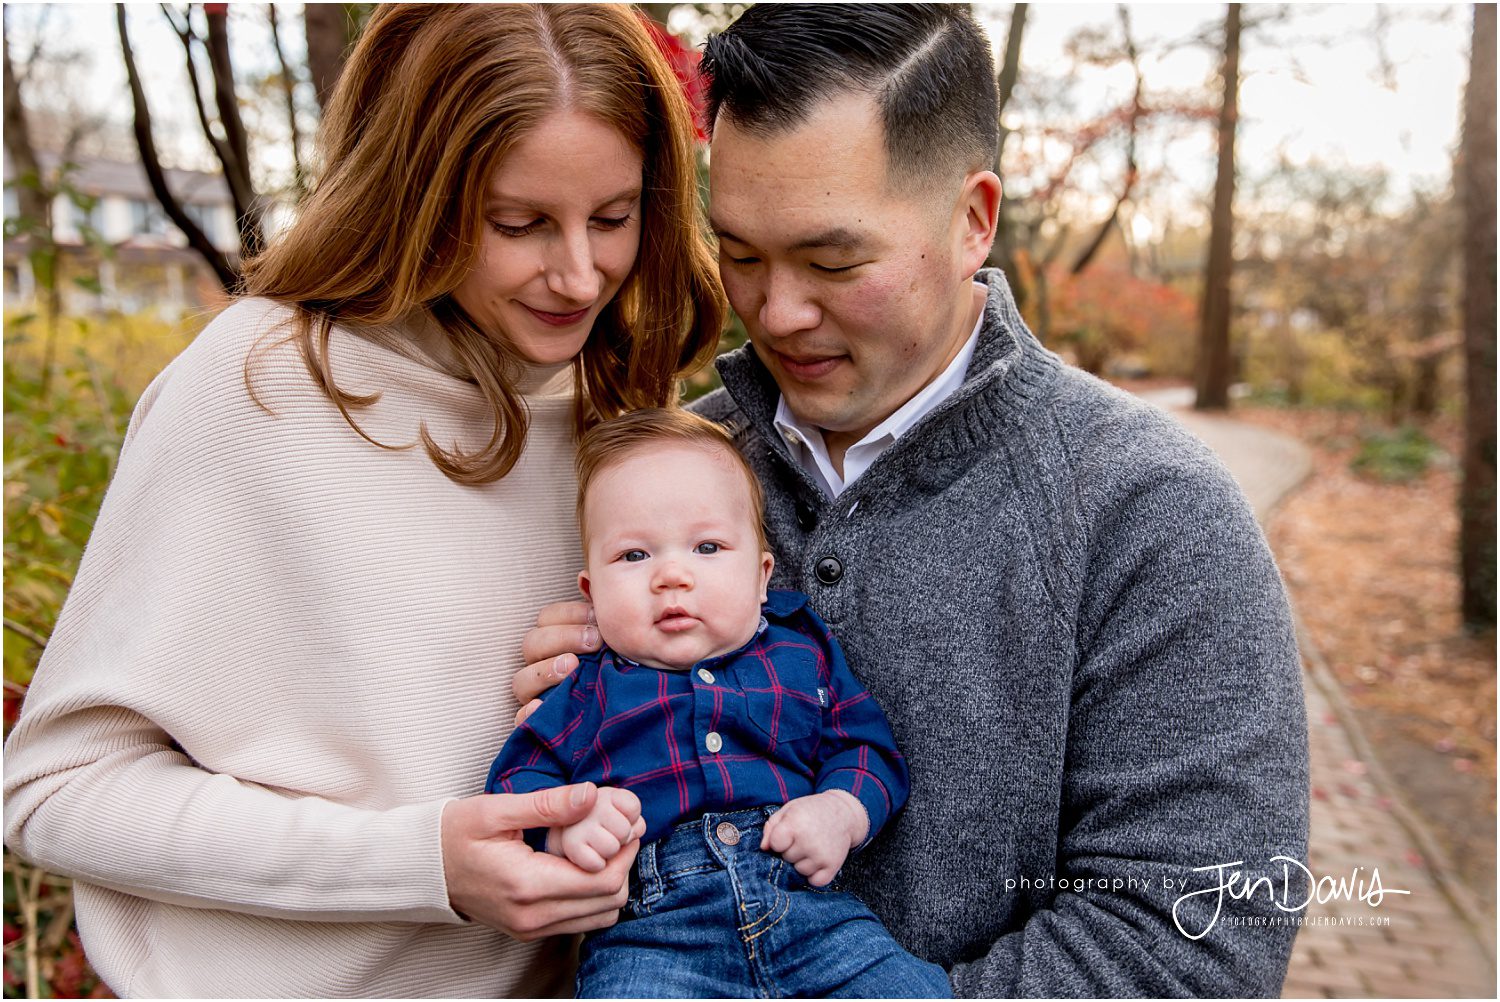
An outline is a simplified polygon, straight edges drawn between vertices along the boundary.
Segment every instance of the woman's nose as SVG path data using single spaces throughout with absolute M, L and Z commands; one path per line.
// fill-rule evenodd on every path
M 549 291 L 567 300 L 568 305 L 579 308 L 592 304 L 600 294 L 602 281 L 595 263 L 593 250 L 587 227 L 564 231 L 554 244 L 552 258 L 548 263 L 546 280 Z

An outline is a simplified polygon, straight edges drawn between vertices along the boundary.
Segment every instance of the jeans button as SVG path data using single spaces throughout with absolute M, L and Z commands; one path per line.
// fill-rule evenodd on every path
M 738 844 L 741 837 L 740 833 L 734 824 L 726 821 L 720 823 L 716 829 L 716 835 L 721 842 L 727 845 L 733 846 Z

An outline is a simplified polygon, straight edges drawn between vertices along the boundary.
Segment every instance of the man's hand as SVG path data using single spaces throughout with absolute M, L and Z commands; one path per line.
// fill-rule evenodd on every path
M 851 848 L 863 841 L 869 830 L 869 820 L 865 809 L 853 795 L 843 790 L 830 790 L 794 799 L 768 818 L 763 828 L 762 848 L 779 853 L 813 886 L 826 886 L 836 876 Z
M 594 807 L 584 818 L 569 825 L 550 829 L 547 838 L 548 853 L 564 856 L 580 868 L 591 873 L 604 870 L 607 862 L 618 854 L 624 846 L 640 838 L 646 828 L 637 796 L 628 790 L 607 787 L 599 789 Z
M 628 843 L 597 873 L 587 873 L 567 860 L 534 852 L 522 839 L 525 828 L 569 826 L 591 814 L 600 793 L 591 782 L 525 794 L 485 794 L 448 802 L 441 817 L 441 837 L 445 877 L 451 906 L 465 916 L 525 942 L 556 934 L 588 931 L 613 925 L 628 896 L 628 875 L 639 847 L 639 841 Z
M 591 604 L 586 602 L 560 602 L 545 607 L 538 613 L 537 624 L 523 637 L 522 654 L 528 664 L 512 677 L 513 690 L 521 707 L 516 716 L 516 724 L 521 723 L 540 704 L 539 697 L 578 666 L 578 655 L 598 650 L 600 641 Z

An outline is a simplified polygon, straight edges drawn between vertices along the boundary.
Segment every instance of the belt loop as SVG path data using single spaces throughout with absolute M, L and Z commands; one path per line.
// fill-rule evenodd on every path
M 663 895 L 663 885 L 658 867 L 657 850 L 660 839 L 642 846 L 639 852 L 636 865 L 640 881 L 640 904 L 647 908 Z

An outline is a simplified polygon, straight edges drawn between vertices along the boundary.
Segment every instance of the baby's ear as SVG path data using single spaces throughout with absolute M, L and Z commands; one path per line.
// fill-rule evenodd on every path
M 579 573 L 578 578 L 578 585 L 581 592 L 585 598 L 591 600 L 590 587 L 590 580 L 588 572 L 585 570 Z
M 774 565 L 774 555 L 768 551 L 763 551 L 761 561 L 762 576 L 760 601 L 763 603 L 768 600 L 767 590 L 769 581 Z

